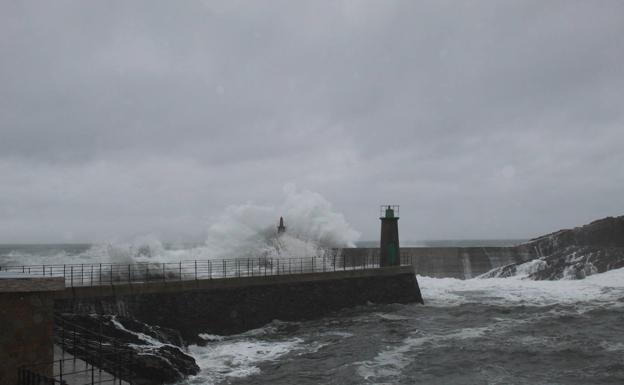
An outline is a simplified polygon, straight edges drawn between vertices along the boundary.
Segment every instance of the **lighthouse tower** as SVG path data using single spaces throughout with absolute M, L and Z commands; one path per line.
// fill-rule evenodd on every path
M 381 232 L 380 247 L 380 267 L 393 266 L 400 266 L 400 252 L 398 227 L 399 211 L 399 205 L 382 205 L 380 208 Z
M 280 217 L 279 225 L 277 229 L 278 235 L 284 233 L 286 231 L 286 227 L 284 226 L 284 222 L 283 217 Z

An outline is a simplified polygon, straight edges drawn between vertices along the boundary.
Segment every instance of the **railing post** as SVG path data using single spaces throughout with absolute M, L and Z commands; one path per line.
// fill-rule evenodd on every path
M 146 271 L 145 278 L 146 276 L 145 280 L 148 282 L 149 282 L 149 263 L 150 262 L 146 263 Z
M 131 268 L 131 264 L 128 264 L 128 282 L 131 283 L 132 283 Z
M 223 277 L 225 278 L 227 277 L 226 264 L 226 260 L 224 259 L 222 259 L 223 271 Z
M 99 282 L 98 280 L 99 285 L 102 285 L 102 265 L 100 262 L 99 267 Z
M 73 284 L 73 264 L 71 267 L 71 287 L 75 286 Z
M 61 319 L 61 358 L 59 361 L 59 373 L 61 384 L 63 383 L 63 366 L 64 362 L 65 346 L 65 324 L 64 320 Z
M 113 266 L 111 263 L 110 270 L 110 284 L 113 285 Z
M 162 262 L 162 269 L 163 281 L 167 282 L 166 281 L 166 277 L 165 264 L 166 263 Z
M 182 263 L 180 260 L 179 265 L 179 279 L 181 282 L 182 278 Z
M 81 286 L 84 286 L 84 264 L 81 264 Z
M 197 273 L 197 260 L 195 260 L 194 263 L 195 276 L 195 280 L 199 279 L 198 278 Z

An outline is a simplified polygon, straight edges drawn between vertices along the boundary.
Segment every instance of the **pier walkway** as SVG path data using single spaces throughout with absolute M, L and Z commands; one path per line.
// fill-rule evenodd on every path
M 250 258 L 191 260 L 177 262 L 137 261 L 129 264 L 107 263 L 75 264 L 51 264 L 8 266 L 0 266 L 0 272 L 11 273 L 22 273 L 31 276 L 54 277 L 64 277 L 65 288 L 123 285 L 156 282 L 170 282 L 223 279 L 247 277 L 264 277 L 316 273 L 371 269 L 379 267 L 379 256 L 366 256 L 356 261 L 352 258 L 346 259 L 337 251 L 330 255 L 314 256 L 299 258 Z M 402 265 L 410 265 L 410 261 L 403 261 Z

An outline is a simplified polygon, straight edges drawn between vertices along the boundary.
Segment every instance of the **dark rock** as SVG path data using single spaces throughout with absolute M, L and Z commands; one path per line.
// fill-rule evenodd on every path
M 615 247 L 624 247 L 624 216 L 618 217 L 609 217 L 594 221 L 587 225 L 570 229 L 565 229 L 533 239 L 523 245 L 530 247 L 535 247 L 540 252 L 540 256 L 547 256 L 571 246 Z
M 186 354 L 176 347 L 165 345 L 152 349 L 147 349 L 139 353 L 137 358 L 131 366 L 131 369 L 134 375 L 134 384 L 139 385 L 153 385 L 167 383 L 174 383 L 183 380 L 186 376 L 198 374 L 200 369 L 193 358 Z
M 534 249 L 539 259 L 526 263 L 514 263 L 491 270 L 480 278 L 507 277 L 522 274 L 531 279 L 540 280 L 575 279 L 581 279 L 593 274 L 600 273 L 613 269 L 624 267 L 624 216 L 618 217 L 609 217 L 592 222 L 587 225 L 571 229 L 562 230 L 533 239 L 519 247 Z
M 179 332 L 175 330 L 146 324 L 131 318 L 113 315 L 81 314 L 63 314 L 57 317 L 56 326 L 57 344 L 64 347 L 67 352 L 110 372 L 117 372 L 119 368 L 119 357 L 123 357 L 123 368 L 131 371 L 122 371 L 121 377 L 128 380 L 131 375 L 133 383 L 140 385 L 158 385 L 180 381 L 187 376 L 199 373 L 199 368 L 194 359 L 183 351 L 184 344 Z M 112 361 L 106 358 L 112 357 Z

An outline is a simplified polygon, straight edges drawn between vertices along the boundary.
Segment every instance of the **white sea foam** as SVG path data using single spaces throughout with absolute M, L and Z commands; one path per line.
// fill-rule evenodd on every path
M 198 346 L 194 345 L 189 347 L 189 352 L 196 360 L 201 370 L 199 375 L 190 378 L 184 383 L 191 384 L 199 383 L 204 384 L 216 384 L 227 378 L 235 378 L 246 377 L 260 372 L 258 364 L 277 360 L 299 347 L 303 341 L 298 338 L 276 341 L 268 341 L 252 338 L 242 340 L 238 339 L 234 340 L 225 339 L 221 341 L 211 343 L 205 346 Z
M 473 302 L 496 304 L 521 304 L 542 306 L 555 304 L 585 302 L 590 303 L 611 303 L 624 297 L 624 268 L 604 272 L 579 280 L 538 281 L 525 279 L 519 277 L 462 280 L 451 278 L 434 278 L 418 276 L 418 280 L 425 303 L 430 306 L 450 306 Z
M 178 248 L 167 247 L 154 235 L 145 235 L 123 241 L 117 240 L 95 245 L 86 250 L 71 254 L 61 250 L 53 253 L 25 253 L 18 250 L 11 251 L 0 257 L 0 265 L 119 263 L 128 264 L 136 262 L 177 262 L 182 260 L 254 257 L 278 258 L 285 257 L 294 258 L 326 255 L 331 248 L 353 247 L 360 234 L 352 228 L 341 213 L 336 212 L 328 201 L 320 194 L 306 190 L 297 190 L 294 185 L 289 184 L 284 187 L 284 195 L 281 204 L 271 205 L 261 205 L 249 202 L 244 204 L 228 206 L 208 227 L 206 241 L 201 245 Z M 288 231 L 277 238 L 277 226 L 280 215 L 284 217 Z
M 347 222 L 342 214 L 335 212 L 329 202 L 320 194 L 305 190 L 299 191 L 292 185 L 288 185 L 284 188 L 285 198 L 281 205 L 273 206 L 249 203 L 235 206 L 229 206 L 209 228 L 206 243 L 203 249 L 204 254 L 226 257 L 241 257 L 262 255 L 277 258 L 282 256 L 303 257 L 322 254 L 327 248 L 342 247 L 353 247 L 360 235 Z M 277 221 L 281 215 L 283 216 L 288 230 L 277 241 L 276 234 Z
M 158 340 L 150 336 L 140 332 L 133 331 L 128 329 L 119 321 L 114 314 L 111 318 L 111 322 L 119 329 L 126 332 L 134 335 L 138 338 L 143 341 L 147 344 L 152 347 L 159 347 L 167 345 L 170 346 L 174 346 L 169 344 L 165 344 Z M 136 346 L 138 345 L 133 345 Z
M 479 328 L 463 328 L 451 333 L 422 336 L 410 336 L 396 346 L 388 347 L 377 354 L 377 356 L 371 360 L 357 363 L 357 374 L 366 380 L 376 382 L 375 380 L 398 375 L 414 360 L 408 356 L 415 351 L 446 343 L 452 340 L 477 338 L 483 336 L 488 330 L 487 326 Z

